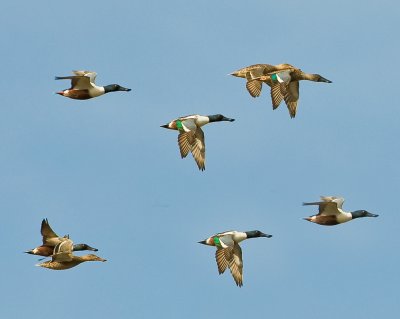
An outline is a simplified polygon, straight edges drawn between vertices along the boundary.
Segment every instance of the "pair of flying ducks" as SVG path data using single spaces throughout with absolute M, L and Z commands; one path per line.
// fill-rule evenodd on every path
M 268 238 L 273 237 L 258 230 L 244 232 L 236 231 L 228 231 L 216 234 L 198 243 L 217 247 L 216 248 L 215 258 L 217 263 L 219 274 L 223 274 L 228 267 L 236 284 L 240 288 L 243 284 L 243 269 L 242 250 L 239 244 L 242 241 L 251 238 L 255 238 L 264 237 Z M 321 195 L 321 201 L 317 202 L 313 202 L 303 203 L 303 205 L 315 205 L 319 207 L 319 213 L 304 219 L 317 224 L 328 226 L 338 225 L 349 221 L 356 218 L 367 217 L 378 217 L 378 215 L 370 213 L 365 210 L 358 210 L 351 212 L 345 212 L 342 208 L 344 198 L 329 196 L 325 197 Z
M 231 73 L 232 76 L 244 78 L 247 80 L 246 87 L 249 93 L 253 97 L 258 97 L 261 93 L 263 82 L 271 88 L 270 93 L 272 101 L 272 105 L 274 110 L 278 107 L 283 100 L 285 101 L 291 118 L 295 118 L 299 96 L 299 81 L 304 80 L 319 82 L 332 83 L 331 81 L 318 74 L 309 74 L 304 72 L 300 69 L 288 64 L 268 65 L 270 64 L 256 64 L 238 70 Z
M 82 250 L 98 251 L 99 250 L 86 244 L 74 244 L 68 235 L 61 237 L 54 232 L 50 226 L 47 219 L 43 219 L 41 225 L 41 233 L 43 242 L 42 245 L 30 250 L 26 251 L 26 253 L 46 257 L 52 257 L 51 261 L 47 261 L 36 265 L 42 267 L 54 270 L 65 270 L 76 266 L 87 261 L 100 261 L 105 262 L 106 260 L 93 254 L 78 256 L 73 254 L 74 251 L 84 251 Z

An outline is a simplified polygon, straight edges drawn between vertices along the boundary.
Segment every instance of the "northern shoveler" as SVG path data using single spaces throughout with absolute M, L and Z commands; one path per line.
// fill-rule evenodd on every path
M 271 87 L 271 94 L 273 109 L 276 109 L 284 98 L 289 111 L 291 118 L 295 118 L 299 96 L 299 81 L 304 80 L 319 82 L 332 83 L 332 82 L 318 74 L 311 74 L 305 73 L 301 70 L 289 64 L 270 65 L 266 64 L 256 64 L 233 72 L 231 75 L 248 79 L 247 80 L 246 87 L 251 96 L 257 97 L 261 94 L 262 84 L 263 82 Z
M 214 235 L 200 242 L 198 242 L 205 245 L 216 246 L 217 250 L 215 256 L 218 268 L 219 274 L 224 273 L 228 266 L 237 286 L 241 287 L 243 284 L 243 270 L 242 251 L 239 245 L 241 241 L 251 238 L 265 237 L 270 238 L 272 235 L 265 234 L 257 230 L 252 231 L 243 232 L 235 231 L 228 231 Z
M 303 203 L 303 205 L 315 205 L 319 206 L 319 214 L 304 218 L 306 220 L 318 224 L 322 225 L 329 226 L 335 225 L 347 222 L 353 219 L 363 217 L 377 217 L 380 215 L 372 214 L 365 210 L 358 210 L 351 212 L 345 212 L 342 208 L 342 206 L 345 198 L 330 196 L 321 196 L 322 201 L 318 202 Z
M 47 219 L 43 219 L 41 225 L 41 232 L 43 239 L 43 245 L 37 247 L 33 249 L 24 252 L 25 253 L 47 257 L 52 255 L 55 246 L 60 243 L 68 240 L 69 236 L 67 235 L 63 237 L 58 236 L 52 229 L 49 224 Z M 98 249 L 92 247 L 86 244 L 77 244 L 73 246 L 73 250 L 76 251 L 89 250 L 94 251 L 98 251 Z
M 117 84 L 113 84 L 105 86 L 97 86 L 95 83 L 95 79 L 98 73 L 90 71 L 72 71 L 76 75 L 71 76 L 55 77 L 56 80 L 71 79 L 71 88 L 58 92 L 57 94 L 70 98 L 75 99 L 84 100 L 92 98 L 97 97 L 106 93 L 118 91 L 130 91 L 132 90 L 121 86 Z
M 206 116 L 198 115 L 192 115 L 181 117 L 172 121 L 169 123 L 161 126 L 161 127 L 179 131 L 178 139 L 178 143 L 180 150 L 181 157 L 184 158 L 191 152 L 198 166 L 199 170 L 205 170 L 205 151 L 204 132 L 200 127 L 212 122 L 227 121 L 233 122 L 235 119 L 228 118 L 220 114 L 210 115 Z
M 37 266 L 47 268 L 53 270 L 63 270 L 71 268 L 76 266 L 83 262 L 90 261 L 100 261 L 104 262 L 107 260 L 92 254 L 80 256 L 76 256 L 72 254 L 73 248 L 73 243 L 69 238 L 65 241 L 61 242 L 54 248 L 54 252 L 52 256 L 52 260 L 41 263 L 36 265 Z

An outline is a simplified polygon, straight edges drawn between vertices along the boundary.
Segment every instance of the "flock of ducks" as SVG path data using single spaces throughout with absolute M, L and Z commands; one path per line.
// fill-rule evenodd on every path
M 252 97 L 260 96 L 263 83 L 269 85 L 273 109 L 277 109 L 283 99 L 286 104 L 291 118 L 295 118 L 299 96 L 299 81 L 304 80 L 317 82 L 332 83 L 330 81 L 318 74 L 309 74 L 289 64 L 270 65 L 266 64 L 255 64 L 230 73 L 234 77 L 246 78 L 246 88 Z M 25 253 L 47 257 L 52 259 L 36 265 L 53 270 L 63 270 L 71 268 L 87 261 L 107 261 L 93 254 L 78 256 L 72 252 L 85 250 L 96 251 L 98 250 L 86 244 L 74 244 L 68 235 L 60 238 L 51 228 L 46 218 L 41 223 L 41 234 L 43 238 L 43 244 Z M 209 123 L 223 121 L 232 122 L 236 120 L 219 114 L 211 115 L 200 115 L 196 114 L 177 118 L 162 126 L 164 128 L 178 131 L 178 144 L 181 157 L 186 158 L 190 151 L 200 171 L 205 171 L 205 148 L 204 133 L 201 127 Z M 243 269 L 242 250 L 239 243 L 247 239 L 263 237 L 268 238 L 273 237 L 258 230 L 244 232 L 238 231 L 228 231 L 216 234 L 200 242 L 202 244 L 216 247 L 215 259 L 217 263 L 219 274 L 223 274 L 228 267 L 236 284 L 240 288 L 243 284 Z M 320 225 L 331 226 L 341 224 L 362 217 L 378 217 L 378 215 L 362 210 L 347 212 L 342 209 L 344 199 L 340 197 L 328 196 L 321 196 L 321 201 L 302 203 L 306 206 L 311 205 L 319 206 L 318 214 L 303 219 Z M 54 78 L 58 80 L 71 79 L 71 87 L 56 93 L 72 99 L 84 100 L 97 97 L 110 92 L 132 90 L 116 84 L 101 86 L 95 85 L 96 73 L 89 71 L 73 71 L 74 75 Z

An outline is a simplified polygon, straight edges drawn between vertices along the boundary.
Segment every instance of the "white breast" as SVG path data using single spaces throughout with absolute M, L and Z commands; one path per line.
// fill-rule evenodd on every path
M 235 232 L 232 237 L 234 241 L 238 243 L 246 239 L 247 239 L 247 237 L 246 233 L 242 232 Z
M 197 120 L 196 118 L 196 123 L 198 127 L 200 127 L 204 125 L 209 123 L 209 118 L 205 116 L 198 115 Z
M 89 95 L 93 97 L 96 97 L 104 94 L 105 92 L 105 91 L 104 87 L 99 87 L 101 86 L 92 85 L 94 86 L 89 89 Z
M 342 211 L 337 217 L 337 221 L 340 223 L 342 223 L 350 221 L 352 218 L 352 217 L 351 213 L 347 213 Z

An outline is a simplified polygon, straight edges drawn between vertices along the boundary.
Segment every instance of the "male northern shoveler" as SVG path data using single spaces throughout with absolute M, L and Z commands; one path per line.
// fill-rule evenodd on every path
M 73 71 L 74 75 L 73 76 L 55 77 L 56 80 L 69 79 L 71 80 L 71 88 L 58 92 L 57 94 L 74 99 L 84 100 L 92 98 L 97 97 L 106 93 L 118 91 L 130 91 L 132 90 L 121 86 L 117 84 L 113 84 L 105 86 L 97 86 L 95 83 L 95 79 L 98 73 L 89 71 Z
M 41 225 L 41 232 L 43 239 L 43 245 L 37 247 L 31 250 L 25 251 L 25 253 L 47 257 L 52 255 L 55 246 L 60 243 L 68 240 L 70 238 L 67 236 L 61 237 L 56 234 L 52 229 L 49 224 L 47 219 L 43 219 Z M 76 251 L 89 250 L 94 251 L 98 251 L 98 249 L 92 247 L 86 244 L 77 244 L 73 246 L 73 250 Z
M 104 262 L 107 260 L 92 254 L 80 256 L 76 256 L 72 254 L 73 248 L 73 242 L 69 239 L 65 240 L 67 241 L 62 241 L 54 248 L 54 252 L 52 256 L 52 260 L 41 263 L 36 265 L 37 266 L 47 268 L 53 270 L 63 270 L 71 268 L 76 266 L 83 262 L 90 261 L 100 261 Z
M 198 166 L 199 170 L 205 170 L 205 150 L 204 133 L 201 127 L 211 122 L 228 121 L 233 122 L 235 119 L 228 118 L 220 114 L 210 115 L 206 116 L 198 115 L 191 115 L 178 118 L 165 125 L 160 126 L 165 128 L 179 131 L 178 140 L 181 156 L 184 159 L 188 154 L 190 150 Z
M 303 203 L 303 205 L 319 205 L 319 214 L 315 215 L 305 218 L 304 219 L 308 221 L 322 225 L 329 226 L 335 225 L 347 222 L 353 219 L 363 217 L 377 217 L 380 215 L 372 214 L 365 210 L 358 210 L 351 212 L 345 212 L 342 208 L 342 206 L 345 198 L 330 196 L 321 196 L 321 202 L 317 202 Z
M 217 250 L 215 256 L 218 268 L 219 274 L 223 274 L 228 266 L 237 286 L 241 287 L 243 284 L 243 270 L 242 251 L 239 243 L 244 240 L 251 238 L 265 237 L 270 238 L 272 235 L 265 234 L 257 230 L 253 231 L 242 232 L 236 231 L 228 231 L 221 233 L 219 233 L 204 240 L 199 242 L 200 243 L 205 245 L 216 246 Z
M 305 73 L 301 70 L 289 64 L 270 65 L 266 64 L 256 64 L 233 72 L 231 75 L 248 79 L 247 80 L 246 87 L 251 96 L 257 97 L 261 94 L 262 84 L 263 82 L 271 87 L 271 94 L 273 109 L 276 109 L 284 98 L 289 111 L 291 118 L 295 118 L 299 96 L 299 80 L 306 80 L 318 82 L 332 83 L 332 82 L 318 74 L 311 74 Z

